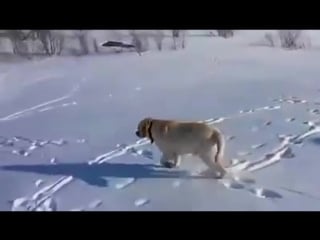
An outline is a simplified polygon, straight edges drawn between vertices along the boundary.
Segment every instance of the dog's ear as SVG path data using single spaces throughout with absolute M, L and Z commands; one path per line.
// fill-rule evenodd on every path
M 147 138 L 152 139 L 151 133 L 152 121 L 153 121 L 152 118 L 145 118 L 144 121 L 143 128 L 144 136 L 149 137 Z
M 146 136 L 147 136 L 149 129 L 152 123 L 152 119 L 150 118 L 145 118 L 143 122 L 144 122 L 143 127 L 143 131 Z

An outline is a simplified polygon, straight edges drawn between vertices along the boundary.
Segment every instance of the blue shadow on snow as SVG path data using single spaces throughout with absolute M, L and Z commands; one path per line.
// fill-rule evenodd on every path
M 309 141 L 316 145 L 320 145 L 320 137 L 312 137 L 314 138 L 310 138 Z
M 142 178 L 175 178 L 183 176 L 184 171 L 179 171 L 171 169 L 166 169 L 156 165 L 150 164 L 136 164 L 114 163 L 110 163 L 96 164 L 90 165 L 86 163 L 61 163 L 55 165 L 49 164 L 27 165 L 14 165 L 2 166 L 0 169 L 8 171 L 30 172 L 49 175 L 53 175 L 72 176 L 75 178 L 82 180 L 88 184 L 101 187 L 105 187 L 108 186 L 108 182 L 104 177 L 125 178 L 132 178 L 132 177 L 137 179 Z

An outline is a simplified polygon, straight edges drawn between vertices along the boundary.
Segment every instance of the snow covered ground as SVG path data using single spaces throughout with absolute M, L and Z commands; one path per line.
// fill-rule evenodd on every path
M 318 123 L 320 111 L 319 61 L 320 53 L 316 48 L 294 51 L 251 45 L 261 33 L 245 32 L 229 39 L 202 37 L 189 37 L 186 50 L 155 52 L 147 52 L 140 56 L 135 53 L 127 53 L 111 56 L 91 56 L 79 58 L 64 57 L 17 64 L 0 64 L 0 210 L 58 211 L 125 210 L 320 210 L 320 163 L 318 159 L 320 140 Z M 187 156 L 179 169 L 164 169 L 159 166 L 159 150 L 145 139 L 139 140 L 134 134 L 138 121 L 147 116 L 199 121 L 203 120 L 220 128 L 227 137 L 226 157 L 234 162 L 231 171 L 244 170 L 246 178 L 216 180 L 202 177 L 196 174 L 204 165 Z

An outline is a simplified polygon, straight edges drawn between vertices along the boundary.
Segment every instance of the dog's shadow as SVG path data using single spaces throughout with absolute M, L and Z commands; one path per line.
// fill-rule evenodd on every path
M 96 164 L 90 165 L 87 163 L 62 163 L 54 165 L 50 164 L 28 165 L 14 165 L 2 166 L 0 169 L 7 171 L 11 171 L 28 172 L 44 174 L 49 175 L 53 175 L 72 176 L 75 178 L 82 180 L 88 184 L 101 187 L 105 187 L 108 186 L 108 182 L 105 178 L 109 177 L 118 178 L 137 178 L 135 179 L 144 178 L 177 178 L 185 175 L 185 171 L 183 171 L 176 169 L 165 169 L 157 165 L 151 164 L 136 164 L 114 163 L 110 163 Z
M 314 138 L 310 138 L 309 142 L 310 142 L 316 145 L 320 145 L 320 137 L 312 137 Z

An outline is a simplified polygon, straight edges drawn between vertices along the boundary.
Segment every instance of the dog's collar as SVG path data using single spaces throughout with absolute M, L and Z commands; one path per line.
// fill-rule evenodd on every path
M 153 141 L 154 143 L 154 140 L 152 136 L 152 131 L 151 130 L 153 122 L 151 119 L 149 126 L 147 130 L 148 135 L 152 145 Z

